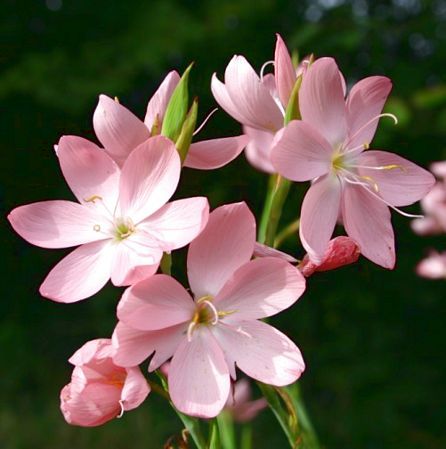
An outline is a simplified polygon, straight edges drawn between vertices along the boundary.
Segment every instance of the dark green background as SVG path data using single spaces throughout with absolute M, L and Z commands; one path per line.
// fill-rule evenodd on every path
M 357 0 L 282 1 L 264 0 L 154 1 L 66 0 L 3 0 L 0 9 L 0 87 L 2 180 L 0 194 L 2 214 L 2 288 L 0 316 L 0 448 L 5 449 L 103 449 L 157 449 L 181 427 L 176 417 L 154 394 L 136 411 L 95 430 L 67 426 L 58 411 L 59 390 L 69 379 L 70 369 L 67 358 L 88 339 L 110 335 L 114 326 L 114 311 L 121 291 L 108 287 L 92 299 L 73 305 L 60 305 L 39 297 L 38 288 L 48 271 L 67 251 L 45 250 L 30 246 L 13 233 L 4 217 L 13 207 L 42 199 L 73 199 L 60 173 L 52 147 L 64 133 L 95 139 L 91 121 L 98 94 L 118 95 L 122 103 L 143 117 L 148 98 L 166 73 L 173 68 L 183 71 L 191 60 L 196 63 L 191 80 L 191 91 L 200 97 L 200 118 L 216 105 L 208 89 L 212 72 L 222 73 L 233 53 L 245 55 L 256 69 L 273 56 L 276 31 L 303 54 L 335 56 L 349 83 L 367 75 L 383 74 L 392 78 L 395 86 L 387 108 L 401 118 L 398 127 L 383 122 L 372 147 L 389 149 L 426 166 L 432 160 L 446 159 L 446 77 L 446 1 L 396 0 L 392 2 Z M 445 282 L 429 282 L 415 276 L 414 267 L 430 245 L 444 249 L 445 237 L 420 239 L 411 233 L 408 219 L 393 214 L 397 238 L 397 268 L 390 273 L 361 258 L 359 264 L 310 278 L 306 294 L 291 310 L 272 321 L 296 340 L 304 354 L 308 366 L 301 382 L 308 406 L 325 447 L 332 449 L 358 448 L 365 449 L 442 449 L 446 448 L 444 338 Z M 226 168 L 213 172 L 185 171 L 177 197 L 207 194 L 213 207 L 244 199 L 259 217 L 267 179 L 248 165 L 243 156 Z M 284 448 L 286 444 L 270 412 L 263 412 L 255 426 L 255 448 Z M 221 111 L 209 123 L 201 138 L 237 134 L 241 127 Z M 286 204 L 284 224 L 296 217 L 304 186 L 293 190 Z M 295 253 L 295 240 L 288 240 L 286 249 Z M 408 209 L 417 213 L 418 205 Z

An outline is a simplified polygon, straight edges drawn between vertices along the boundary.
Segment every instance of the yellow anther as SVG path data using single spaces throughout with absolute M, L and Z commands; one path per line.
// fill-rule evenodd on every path
M 116 96 L 114 97 L 114 101 L 118 103 L 119 105 L 120 103 L 119 98 Z
M 152 127 L 150 132 L 151 136 L 155 136 L 160 134 L 160 123 L 159 114 L 156 114 Z
M 103 198 L 101 196 L 97 195 L 91 195 L 93 196 L 84 199 L 85 202 L 90 202 L 95 203 L 96 200 L 102 200 Z
M 380 192 L 379 191 L 379 188 L 377 183 L 376 183 L 372 177 L 366 176 L 360 176 L 359 178 L 364 180 L 370 183 L 373 187 L 376 193 Z
M 370 144 L 366 142 L 363 144 L 364 150 L 368 150 L 370 148 Z
M 386 170 L 399 169 L 405 172 L 407 172 L 407 169 L 404 167 L 400 165 L 396 164 L 390 164 L 388 165 L 382 166 L 382 169 Z
M 227 311 L 218 311 L 218 317 L 220 318 L 224 318 L 224 317 L 232 314 L 236 312 L 236 310 L 229 310 Z
M 202 297 L 197 300 L 197 304 L 200 304 L 204 302 L 205 301 L 207 301 L 212 302 L 214 298 L 213 299 L 212 295 L 206 295 Z

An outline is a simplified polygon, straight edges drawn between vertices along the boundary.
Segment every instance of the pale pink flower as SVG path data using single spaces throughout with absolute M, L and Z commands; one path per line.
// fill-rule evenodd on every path
M 207 222 L 208 212 L 208 201 L 203 196 L 166 203 L 175 191 L 180 177 L 180 159 L 173 143 L 165 137 L 158 136 L 150 138 L 136 148 L 127 159 L 121 170 L 109 155 L 94 144 L 80 137 L 64 136 L 59 143 L 57 153 L 63 174 L 79 203 L 68 201 L 45 201 L 18 207 L 11 212 L 8 218 L 16 232 L 32 244 L 46 248 L 63 248 L 81 245 L 55 266 L 40 287 L 40 293 L 44 296 L 59 302 L 74 302 L 91 296 L 101 289 L 110 278 L 114 286 L 129 285 L 156 272 L 163 252 L 168 252 L 186 245 L 200 232 Z
M 251 388 L 248 379 L 244 378 L 232 383 L 232 390 L 228 397 L 225 408 L 232 416 L 235 421 L 243 423 L 253 420 L 261 411 L 267 407 L 267 402 L 265 398 L 261 398 L 256 400 L 251 400 Z
M 138 367 L 123 368 L 114 364 L 112 358 L 114 350 L 110 339 L 96 339 L 88 342 L 73 355 L 69 360 L 75 367 L 72 374 L 71 382 L 62 389 L 60 397 L 61 410 L 67 422 L 73 425 L 89 427 L 97 426 L 122 415 L 126 411 L 136 408 L 144 401 L 150 391 L 150 387 Z
M 297 269 L 285 261 L 275 258 L 251 259 L 255 241 L 255 219 L 244 202 L 220 207 L 211 213 L 207 227 L 190 245 L 187 260 L 189 284 L 195 300 L 184 287 L 171 277 L 164 275 L 155 275 L 127 289 L 118 306 L 119 322 L 113 335 L 113 341 L 117 351 L 113 361 L 122 366 L 137 365 L 154 353 L 149 365 L 151 372 L 173 356 L 169 369 L 168 383 L 170 396 L 177 409 L 186 414 L 207 418 L 215 416 L 222 410 L 228 398 L 231 378 L 236 379 L 235 365 L 251 377 L 265 383 L 280 386 L 287 385 L 298 379 L 305 367 L 299 350 L 290 339 L 261 319 L 278 313 L 293 304 L 305 290 L 305 280 Z
M 289 52 L 281 36 L 277 35 L 274 61 L 269 61 L 263 65 L 260 78 L 247 60 L 242 56 L 234 56 L 227 66 L 223 83 L 219 81 L 215 73 L 212 78 L 211 89 L 216 100 L 226 112 L 243 125 L 244 132 L 250 139 L 245 151 L 247 159 L 255 168 L 272 174 L 276 171 L 270 160 L 270 154 L 275 134 L 283 127 L 285 111 L 294 85 L 299 75 L 305 70 L 307 61 L 303 62 L 298 68 L 294 69 Z M 274 63 L 274 74 L 263 74 L 264 69 L 270 63 Z
M 393 268 L 395 261 L 394 236 L 388 207 L 406 206 L 422 198 L 430 189 L 435 181 L 432 174 L 409 161 L 391 153 L 380 151 L 366 151 L 375 133 L 379 118 L 390 114 L 380 114 L 391 88 L 391 82 L 388 78 L 380 76 L 369 77 L 356 83 L 345 99 L 342 77 L 333 58 L 321 58 L 312 64 L 305 74 L 299 94 L 299 102 L 302 121 L 293 121 L 277 135 L 277 142 L 272 151 L 272 162 L 279 173 L 288 179 L 299 182 L 313 180 L 312 184 L 304 199 L 301 213 L 300 234 L 301 240 L 312 261 L 319 265 L 326 250 L 339 216 L 349 236 L 356 241 L 365 257 L 386 268 Z
M 148 104 L 144 122 L 118 102 L 105 95 L 101 95 L 93 117 L 93 123 L 96 135 L 107 153 L 121 166 L 134 148 L 142 143 L 152 135 L 160 134 L 166 110 L 172 94 L 180 79 L 177 71 L 171 71 L 166 77 L 150 100 Z M 204 170 L 218 168 L 228 163 L 238 156 L 246 145 L 248 140 L 244 135 L 202 141 L 191 144 L 184 166 Z
M 439 253 L 436 251 L 431 251 L 430 255 L 419 263 L 416 268 L 416 273 L 420 276 L 431 279 L 446 279 L 446 251 Z

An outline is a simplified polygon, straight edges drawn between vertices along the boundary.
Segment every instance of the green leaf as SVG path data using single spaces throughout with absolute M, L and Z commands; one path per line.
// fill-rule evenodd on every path
M 192 140 L 196 124 L 198 111 L 198 99 L 194 99 L 193 103 L 185 119 L 179 136 L 175 143 L 182 162 L 185 160 Z
M 284 123 L 285 127 L 290 121 L 295 120 L 300 120 L 301 118 L 299 107 L 299 100 L 298 95 L 302 82 L 302 74 L 297 79 L 292 90 L 285 114 Z
M 191 63 L 182 76 L 171 97 L 168 104 L 162 125 L 161 134 L 169 138 L 174 141 L 176 141 L 181 131 L 187 113 L 189 97 L 188 94 L 188 82 L 190 70 L 192 69 L 193 63 Z
M 235 439 L 234 426 L 233 419 L 231 413 L 225 410 L 224 410 L 217 416 L 217 420 L 221 444 L 223 449 L 236 449 Z

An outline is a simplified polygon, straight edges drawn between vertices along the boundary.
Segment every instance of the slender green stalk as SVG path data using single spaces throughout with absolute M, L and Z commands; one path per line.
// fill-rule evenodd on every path
M 274 246 L 275 248 L 280 247 L 281 244 L 291 235 L 296 233 L 299 229 L 300 223 L 300 219 L 296 219 L 298 220 L 293 221 L 282 230 L 278 233 L 274 241 Z
M 213 419 L 210 423 L 210 428 L 209 449 L 221 449 L 220 442 L 219 434 L 219 430 L 216 419 Z
M 249 425 L 245 425 L 242 427 L 241 440 L 240 449 L 252 449 L 252 427 Z
M 218 429 L 219 429 L 220 438 L 222 449 L 237 449 L 235 440 L 235 436 L 233 419 L 231 415 L 228 411 L 224 410 L 217 416 Z

